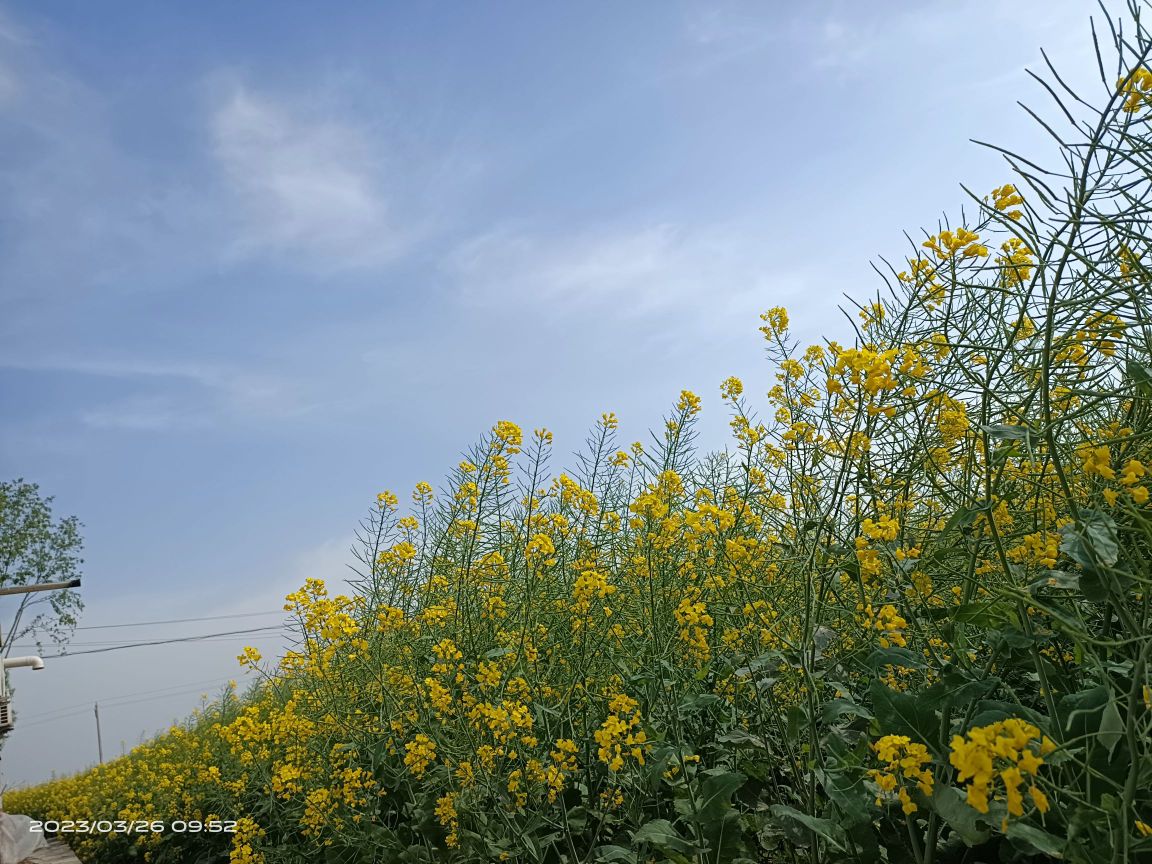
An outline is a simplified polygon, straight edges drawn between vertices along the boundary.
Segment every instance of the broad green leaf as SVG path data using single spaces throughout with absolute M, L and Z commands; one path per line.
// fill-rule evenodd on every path
M 583 830 L 586 826 L 588 821 L 588 813 L 585 807 L 581 805 L 577 805 L 568 810 L 565 822 L 570 829 L 578 832 Z
M 985 842 L 989 836 L 989 832 L 978 825 L 977 820 L 980 814 L 968 804 L 964 793 L 952 786 L 940 785 L 935 787 L 932 799 L 932 806 L 944 821 L 956 832 L 966 845 L 975 846 Z
M 960 507 L 948 520 L 944 527 L 942 533 L 946 534 L 955 529 L 965 529 L 972 524 L 980 513 L 989 509 L 985 503 L 971 507 Z
M 933 709 L 922 702 L 917 694 L 892 690 L 879 681 L 873 680 L 870 692 L 876 719 L 882 733 L 904 733 L 933 747 L 938 736 L 939 721 Z
M 997 700 L 984 699 L 977 703 L 974 709 L 973 714 L 966 728 L 969 729 L 987 725 L 1013 717 L 1023 719 L 1042 729 L 1048 726 L 1046 719 L 1035 711 L 1019 704 Z
M 1013 840 L 1020 842 L 1030 851 L 1034 851 L 1062 861 L 1066 842 L 1063 838 L 1051 834 L 1024 822 L 1010 820 L 1006 836 Z
M 857 772 L 815 769 L 824 792 L 838 809 L 840 813 L 836 821 L 846 828 L 856 825 L 870 823 L 875 814 L 873 803 L 874 796 L 867 787 L 862 776 Z
M 730 744 L 737 747 L 749 747 L 759 749 L 767 749 L 766 741 L 760 736 L 755 735 L 743 729 L 737 728 L 720 735 L 715 738 L 717 743 Z
M 1126 581 L 1117 573 L 1111 569 L 1119 560 L 1119 546 L 1116 522 L 1107 514 L 1093 510 L 1083 510 L 1079 521 L 1065 526 L 1060 530 L 1063 536 L 1059 549 L 1081 566 L 1085 575 L 1080 579 L 1079 587 L 1086 598 L 1094 602 L 1102 602 L 1113 592 L 1122 591 Z
M 633 844 L 645 843 L 665 852 L 691 853 L 695 850 L 693 844 L 682 837 L 668 820 L 664 819 L 650 820 L 633 834 Z
M 1019 620 L 1013 609 L 1006 603 L 1000 600 L 986 603 L 974 603 L 931 609 L 928 615 L 934 620 L 943 620 L 950 619 L 958 623 L 970 624 L 978 628 L 989 629 L 998 629 L 1007 625 L 1019 628 Z
M 1083 566 L 1094 566 L 1099 563 L 1110 567 L 1117 562 L 1119 551 L 1116 523 L 1108 514 L 1093 510 L 1082 510 L 1080 520 L 1065 527 L 1061 549 Z
M 619 846 L 611 845 L 596 847 L 596 861 L 600 864 L 612 864 L 612 862 L 624 862 L 624 864 L 636 864 L 637 858 L 636 854 L 632 851 Z
M 721 819 L 727 810 L 732 810 L 731 795 L 747 781 L 746 775 L 721 768 L 713 768 L 701 773 L 702 780 L 695 813 L 690 818 L 697 821 L 706 823 Z
M 1132 359 L 1128 359 L 1126 365 L 1126 371 L 1128 376 L 1134 384 L 1138 394 L 1145 398 L 1152 398 L 1152 369 Z
M 719 696 L 709 693 L 700 693 L 693 696 L 687 697 L 680 702 L 679 709 L 679 713 L 681 717 L 686 717 L 691 715 L 708 709 L 724 702 Z
M 1088 718 L 1099 713 L 1111 698 L 1111 693 L 1106 686 L 1101 685 L 1064 696 L 1058 703 L 1058 712 L 1062 720 L 1062 730 L 1072 738 L 1079 738 L 1095 732 Z
M 1048 570 L 1044 578 L 1038 580 L 1028 587 L 1034 589 L 1049 588 L 1072 589 L 1079 589 L 1080 574 L 1061 570 Z
M 1099 728 L 1097 736 L 1107 748 L 1110 759 L 1116 747 L 1124 737 L 1125 725 L 1114 698 L 1109 698 L 1102 711 Z
M 1008 424 L 992 424 L 979 427 L 991 438 L 996 440 L 1019 441 L 1024 442 L 1026 446 L 1030 446 L 1035 437 L 1035 433 L 1028 426 Z
M 839 698 L 826 701 L 821 707 L 821 718 L 824 723 L 830 723 L 845 716 L 855 716 L 867 719 L 872 719 L 874 715 L 867 709 L 850 699 L 844 698 Z
M 923 669 L 926 665 L 925 659 L 922 655 L 905 648 L 893 646 L 893 647 L 875 649 L 866 660 L 867 665 L 872 669 L 877 670 L 888 665 L 901 666 L 914 669 Z
M 958 673 L 945 674 L 941 681 L 922 692 L 919 698 L 924 705 L 933 709 L 943 709 L 945 705 L 962 706 L 972 701 L 985 698 L 995 691 L 1002 683 L 1001 679 L 994 676 L 982 679 L 973 679 Z
M 768 809 L 778 820 L 796 823 L 814 832 L 825 840 L 835 849 L 842 852 L 846 852 L 843 831 L 837 824 L 830 820 L 811 816 L 789 806 L 781 804 L 774 804 Z

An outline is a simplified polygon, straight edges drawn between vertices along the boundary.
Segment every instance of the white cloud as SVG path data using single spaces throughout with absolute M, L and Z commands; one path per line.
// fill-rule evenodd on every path
M 234 251 L 241 256 L 272 253 L 302 256 L 328 270 L 376 264 L 392 257 L 406 244 L 389 211 L 379 160 L 373 157 L 365 132 L 346 122 L 311 116 L 235 84 L 217 106 L 212 119 L 214 153 L 228 181 L 238 223 Z
M 0 11 L 0 109 L 13 102 L 19 97 L 23 90 L 17 71 L 11 63 L 11 55 L 21 49 L 26 44 L 26 39 L 18 28 Z
M 81 413 L 81 419 L 86 425 L 99 429 L 111 429 L 131 431 L 162 431 L 178 427 L 188 429 L 200 427 L 207 423 L 204 416 L 183 410 L 178 401 L 167 397 L 155 396 L 129 398 L 113 402 L 98 408 Z
M 301 382 L 278 375 L 208 364 L 169 362 L 119 358 L 78 358 L 55 356 L 31 360 L 0 357 L 0 369 L 17 371 L 117 379 L 131 382 L 140 392 L 82 412 L 79 418 L 93 428 L 156 431 L 178 428 L 188 429 L 208 426 L 221 419 L 281 419 L 299 416 L 313 409 L 314 404 L 304 392 Z
M 928 53 L 936 60 L 935 75 L 945 71 L 957 78 L 949 93 L 969 91 L 975 79 L 1016 71 L 1036 58 L 1039 46 L 1058 53 L 1072 49 L 1085 58 L 1091 50 L 1087 18 L 1099 10 L 1078 0 L 1047 0 L 1007 4 L 987 1 L 973 4 L 931 3 L 899 8 L 884 17 L 881 27 L 875 14 L 862 15 L 857 5 L 840 3 L 802 37 L 810 43 L 812 64 L 819 70 L 842 73 L 859 71 L 864 67 L 882 65 L 891 68 L 891 57 L 905 57 L 921 64 Z M 1026 44 L 1017 44 L 1001 34 L 1027 32 L 1033 34 Z M 958 52 L 954 48 L 958 40 L 971 46 L 968 51 Z M 1106 5 L 1117 7 L 1117 3 L 1106 0 Z
M 764 297 L 776 287 L 778 274 L 769 265 L 770 248 L 749 242 L 757 233 L 728 226 L 692 229 L 662 222 L 638 227 L 596 230 L 555 238 L 506 227 L 474 238 L 454 250 L 445 264 L 465 300 L 477 306 L 515 301 L 551 308 L 561 314 L 580 308 L 607 307 L 618 316 L 640 316 L 708 299 L 711 314 L 746 296 Z
M 874 25 L 861 26 L 860 22 L 851 22 L 838 18 L 828 17 L 820 24 L 816 35 L 812 63 L 817 69 L 828 70 L 842 70 L 856 68 L 875 56 L 879 46 L 877 31 Z
M 303 549 L 296 553 L 287 568 L 291 583 L 288 591 L 294 591 L 309 578 L 319 578 L 327 583 L 330 593 L 348 593 L 352 590 L 346 583 L 348 579 L 355 579 L 356 575 L 349 566 L 357 563 L 352 551 L 357 542 L 354 535 L 350 534 L 328 539 Z
M 9 68 L 0 61 L 0 108 L 1 108 L 16 101 L 21 92 L 21 86 L 14 71 Z

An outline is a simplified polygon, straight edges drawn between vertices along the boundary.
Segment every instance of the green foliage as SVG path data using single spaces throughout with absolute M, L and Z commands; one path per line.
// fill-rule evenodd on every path
M 38 485 L 19 480 L 0 482 L 0 587 L 23 586 L 54 582 L 66 582 L 80 576 L 82 541 L 79 531 L 81 525 L 75 516 L 54 520 L 51 507 L 53 499 L 40 496 Z M 2 634 L 2 644 L 6 646 L 25 638 L 39 639 L 46 637 L 61 645 L 69 638 L 84 603 L 73 590 L 62 590 L 43 595 L 29 594 L 19 595 L 14 616 Z M 43 599 L 49 608 L 42 612 L 30 604 Z

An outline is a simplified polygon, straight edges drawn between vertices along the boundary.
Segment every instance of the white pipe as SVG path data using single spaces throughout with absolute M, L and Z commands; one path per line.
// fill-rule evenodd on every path
M 22 656 L 24 657 L 6 658 L 3 661 L 3 669 L 23 667 L 30 667 L 34 670 L 42 670 L 44 667 L 44 661 L 38 656 Z

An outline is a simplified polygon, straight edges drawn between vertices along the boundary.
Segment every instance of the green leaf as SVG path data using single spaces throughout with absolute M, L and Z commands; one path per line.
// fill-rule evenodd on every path
M 1086 598 L 1094 602 L 1100 602 L 1108 598 L 1109 593 L 1123 589 L 1119 575 L 1111 569 L 1119 560 L 1119 547 L 1117 527 L 1113 519 L 1103 512 L 1092 510 L 1083 510 L 1079 520 L 1061 528 L 1063 537 L 1059 549 L 1081 566 L 1085 574 L 1081 579 L 1079 587 Z
M 1035 711 L 1020 704 L 998 700 L 990 700 L 986 699 L 978 702 L 973 710 L 973 714 L 967 725 L 967 729 L 984 726 L 1013 717 L 1023 719 L 1042 729 L 1047 727 L 1047 720 Z
M 944 527 L 942 534 L 946 534 L 955 529 L 966 529 L 975 521 L 980 512 L 984 511 L 989 509 L 986 503 L 972 507 L 960 507 L 948 520 Z
M 997 440 L 1020 441 L 1025 442 L 1025 446 L 1030 446 L 1036 434 L 1028 426 L 1008 424 L 992 424 L 979 427 L 991 438 Z
M 1109 698 L 1103 709 L 1097 736 L 1107 748 L 1110 759 L 1116 747 L 1124 737 L 1125 725 L 1114 698 Z
M 868 789 L 859 773 L 849 770 L 824 770 L 817 768 L 815 772 L 825 793 L 840 812 L 836 822 L 846 829 L 861 824 L 869 824 L 874 816 L 873 795 Z
M 605 845 L 596 848 L 596 861 L 602 864 L 610 864 L 610 862 L 625 862 L 625 864 L 636 864 L 637 858 L 636 854 L 632 851 L 619 846 L 611 845 Z
M 559 832 L 553 832 L 538 837 L 533 830 L 521 830 L 520 835 L 522 842 L 535 861 L 543 861 L 546 855 L 546 850 L 550 847 L 563 835 Z
M 870 693 L 877 722 L 883 733 L 902 733 L 907 734 L 933 747 L 938 733 L 939 723 L 934 710 L 922 702 L 917 694 L 903 692 L 890 689 L 878 680 L 873 680 L 870 689 Z
M 669 821 L 665 819 L 650 820 L 633 834 L 633 845 L 645 843 L 665 852 L 675 852 L 690 854 L 695 850 L 693 844 L 683 838 Z
M 923 656 L 905 648 L 893 646 L 893 647 L 875 649 L 866 660 L 867 665 L 874 670 L 890 665 L 901 666 L 914 669 L 923 669 L 927 665 Z
M 703 778 L 698 805 L 694 814 L 690 817 L 695 821 L 707 823 L 721 819 L 727 811 L 732 810 L 731 795 L 747 781 L 746 775 L 721 768 L 712 768 L 699 775 Z
M 1067 695 L 1061 698 L 1057 706 L 1057 712 L 1062 722 L 1062 728 L 1069 738 L 1079 738 L 1095 733 L 1099 727 L 1092 728 L 1089 717 L 1102 711 L 1111 698 L 1110 690 L 1102 684 L 1092 688 Z
M 771 668 L 774 669 L 786 662 L 782 652 L 775 649 L 771 649 L 757 656 L 748 662 L 748 666 L 736 671 L 740 674 L 746 674 L 745 669 L 749 671 L 760 671 Z
M 815 833 L 826 840 L 835 849 L 842 852 L 847 852 L 844 842 L 843 831 L 838 825 L 830 820 L 811 816 L 786 805 L 780 804 L 774 804 L 769 808 L 771 813 L 780 821 L 797 823 Z
M 573 831 L 580 832 L 586 827 L 588 820 L 588 813 L 585 807 L 581 805 L 577 805 L 569 809 L 565 820 L 568 828 Z
M 743 729 L 737 728 L 718 736 L 715 739 L 717 743 L 728 744 L 738 747 L 749 747 L 757 749 L 767 749 L 767 745 L 765 741 L 761 736 L 755 735 Z
M 931 804 L 938 814 L 961 839 L 968 846 L 978 846 L 989 838 L 989 831 L 979 826 L 977 820 L 980 814 L 967 803 L 965 794 L 955 787 L 944 785 L 935 786 Z
M 942 710 L 947 706 L 963 706 L 972 701 L 985 698 L 995 691 L 1002 683 L 1000 678 L 993 676 L 981 679 L 974 679 L 959 673 L 948 673 L 937 683 L 928 688 L 920 694 L 920 700 L 925 707 Z
M 1009 822 L 1006 836 L 1013 840 L 1021 842 L 1031 851 L 1037 852 L 1058 859 L 1063 859 L 1063 854 L 1065 847 L 1065 840 L 1026 823 L 1013 820 Z
M 679 716 L 685 717 L 704 711 L 723 702 L 722 698 L 714 694 L 708 693 L 700 693 L 695 695 L 687 697 L 680 702 L 679 707 Z
M 1048 570 L 1045 578 L 1043 578 L 1030 587 L 1034 587 L 1041 588 L 1043 587 L 1079 590 L 1080 574 L 1061 570 Z
M 845 716 L 854 716 L 866 719 L 872 719 L 874 715 L 867 709 L 861 706 L 851 699 L 842 698 L 825 701 L 821 707 L 821 718 L 824 723 L 830 723 Z
M 1126 371 L 1128 376 L 1133 383 L 1136 389 L 1138 394 L 1145 398 L 1152 398 L 1152 369 L 1132 359 L 1128 359 L 1126 365 Z
M 1082 542 L 1082 546 L 1071 542 L 1069 552 L 1081 564 L 1100 563 L 1110 567 L 1117 562 L 1119 550 L 1116 523 L 1107 513 L 1091 510 L 1083 510 L 1079 521 L 1070 526 L 1072 536 Z M 1093 554 L 1090 560 L 1086 556 L 1076 557 L 1084 551 L 1089 551 Z
M 1113 591 L 1120 593 L 1130 584 L 1130 580 L 1126 577 L 1111 571 L 1100 570 L 1093 572 L 1087 572 L 1080 578 L 1079 587 L 1082 595 L 1091 602 L 1105 602 Z
M 970 624 L 978 628 L 989 629 L 998 629 L 1006 625 L 1019 628 L 1019 620 L 1013 609 L 1005 602 L 998 600 L 986 603 L 972 603 L 929 610 L 929 616 L 934 620 L 943 620 L 950 619 L 958 623 Z

